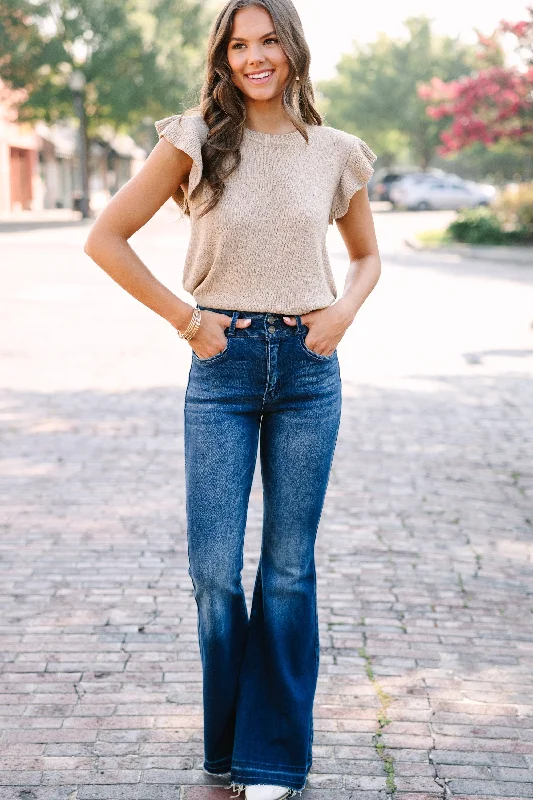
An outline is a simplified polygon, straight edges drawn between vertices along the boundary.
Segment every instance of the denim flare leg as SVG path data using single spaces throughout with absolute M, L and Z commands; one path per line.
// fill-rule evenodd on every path
M 223 351 L 203 360 L 193 352 L 184 406 L 186 505 L 189 570 L 198 612 L 198 634 L 203 673 L 205 771 L 215 774 L 231 772 L 232 785 L 274 784 L 290 787 L 292 795 L 303 790 L 312 761 L 313 705 L 319 668 L 319 643 L 314 548 L 337 439 L 341 412 L 341 380 L 337 351 L 330 356 L 317 355 L 304 344 L 308 329 L 296 315 L 297 326 L 287 326 L 280 314 L 210 309 L 232 317 Z M 258 446 L 263 487 L 263 521 L 262 544 L 251 608 L 248 614 L 241 578 L 247 510 Z M 248 328 L 235 328 L 238 318 L 252 319 Z

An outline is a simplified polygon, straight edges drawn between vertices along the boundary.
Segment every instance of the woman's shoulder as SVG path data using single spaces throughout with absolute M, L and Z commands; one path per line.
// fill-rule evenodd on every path
M 354 168 L 368 176 L 374 171 L 371 165 L 376 161 L 377 156 L 366 142 L 360 137 L 342 130 L 324 125 L 315 127 L 314 135 L 320 140 L 320 146 L 326 149 L 329 155 L 344 169 Z
M 202 115 L 195 113 L 173 114 L 158 120 L 154 123 L 159 138 L 163 137 L 178 149 L 189 155 L 193 162 L 190 171 L 188 185 L 188 192 L 189 198 L 201 181 L 203 169 L 202 145 L 205 143 L 209 129 Z
M 203 117 L 199 112 L 193 110 L 178 114 L 173 114 L 156 121 L 154 124 L 159 137 L 164 136 L 174 143 L 178 143 L 182 138 L 188 139 L 193 138 L 199 140 L 202 144 L 206 141 L 209 129 Z
M 354 134 L 349 133 L 343 130 L 326 125 L 320 125 L 316 126 L 310 126 L 315 136 L 325 144 L 335 147 L 338 151 L 346 154 L 356 145 L 363 141 L 361 138 Z

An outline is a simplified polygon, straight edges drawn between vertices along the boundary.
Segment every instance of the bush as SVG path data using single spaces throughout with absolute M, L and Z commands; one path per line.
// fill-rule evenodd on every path
M 455 241 L 473 244 L 504 244 L 506 237 L 499 219 L 495 212 L 491 209 L 484 207 L 477 207 L 479 208 L 466 209 L 459 213 L 457 219 L 450 224 L 447 230 Z
M 492 245 L 533 243 L 533 184 L 521 184 L 515 189 L 508 189 L 501 193 L 491 208 L 483 206 L 461 211 L 455 221 L 450 224 L 446 231 L 455 241 L 473 244 L 483 244 Z
M 503 220 L 505 229 L 521 228 L 525 228 L 527 232 L 533 235 L 533 183 L 523 183 L 514 188 L 508 188 L 501 193 L 494 205 L 497 215 Z

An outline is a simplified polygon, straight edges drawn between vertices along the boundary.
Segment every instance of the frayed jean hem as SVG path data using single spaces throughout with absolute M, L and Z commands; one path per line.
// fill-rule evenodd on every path
M 231 757 L 224 759 L 220 759 L 216 761 L 209 761 L 205 760 L 203 766 L 204 771 L 209 774 L 216 775 L 230 774 L 232 763 Z
M 231 798 L 238 798 L 243 790 L 245 792 L 246 786 L 257 785 L 264 785 L 263 781 L 260 783 L 256 781 L 252 781 L 248 780 L 247 784 L 241 784 L 236 782 L 232 782 L 230 786 L 223 788 L 231 789 L 236 792 L 236 795 L 231 795 Z M 304 789 L 298 790 L 288 787 L 287 788 L 287 792 L 283 796 L 283 800 L 291 798 L 297 794 L 302 794 L 303 790 Z M 279 785 L 277 784 L 266 784 L 269 785 Z
M 306 785 L 307 771 L 296 770 L 271 767 L 251 766 L 246 766 L 233 762 L 231 773 L 232 786 L 255 785 L 263 784 L 270 785 L 284 786 L 291 790 L 289 797 L 297 793 L 301 794 Z

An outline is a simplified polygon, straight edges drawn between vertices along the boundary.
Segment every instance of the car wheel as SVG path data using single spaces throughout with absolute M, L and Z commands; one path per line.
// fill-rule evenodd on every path
M 431 208 L 430 204 L 426 201 L 420 201 L 416 204 L 415 209 L 419 211 L 430 210 Z

